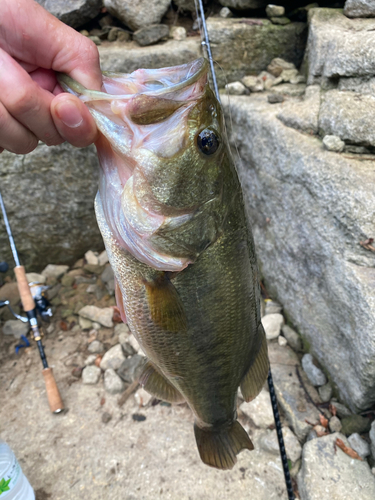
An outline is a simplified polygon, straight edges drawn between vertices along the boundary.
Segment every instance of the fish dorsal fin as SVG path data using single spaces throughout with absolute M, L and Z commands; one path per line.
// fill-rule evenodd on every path
M 145 366 L 143 370 L 139 380 L 139 384 L 148 392 L 159 399 L 172 403 L 180 403 L 184 401 L 184 398 L 178 390 L 162 375 L 156 370 L 152 363 L 148 361 Z
M 258 331 L 262 338 L 261 345 L 253 363 L 243 378 L 240 385 L 243 396 L 247 402 L 253 400 L 260 392 L 267 378 L 269 368 L 268 351 L 267 342 L 262 324 L 260 324 Z

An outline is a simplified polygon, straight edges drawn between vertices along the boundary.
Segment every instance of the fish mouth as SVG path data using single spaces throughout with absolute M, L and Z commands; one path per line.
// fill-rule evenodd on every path
M 189 63 L 183 65 L 158 69 L 139 69 L 130 74 L 121 74 L 114 72 L 103 72 L 103 92 L 88 89 L 67 75 L 62 73 L 58 73 L 57 78 L 63 90 L 71 93 L 79 97 L 84 101 L 105 101 L 117 99 L 122 100 L 126 100 L 139 93 L 156 97 L 161 97 L 167 94 L 176 94 L 190 87 L 208 73 L 208 61 L 202 57 Z

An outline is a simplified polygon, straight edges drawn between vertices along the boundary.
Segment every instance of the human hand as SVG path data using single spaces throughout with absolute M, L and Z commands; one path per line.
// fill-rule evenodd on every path
M 76 147 L 85 147 L 95 140 L 98 132 L 94 121 L 87 108 L 77 97 L 63 92 L 57 82 L 55 71 L 66 73 L 86 87 L 97 90 L 101 89 L 101 76 L 98 51 L 94 43 L 57 19 L 32 0 L 1 0 L 0 21 L 0 152 L 5 149 L 18 154 L 25 154 L 35 149 L 40 139 L 48 145 L 58 145 L 66 140 Z

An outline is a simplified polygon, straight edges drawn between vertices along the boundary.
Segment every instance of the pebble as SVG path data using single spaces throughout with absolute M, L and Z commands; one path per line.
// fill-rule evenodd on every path
M 4 335 L 12 335 L 17 339 L 21 338 L 22 335 L 26 336 L 30 328 L 29 322 L 25 323 L 18 320 L 7 320 L 4 324 L 2 328 L 2 330 Z
M 130 35 L 127 31 L 121 30 L 117 32 L 117 41 L 120 42 L 125 42 L 129 41 L 131 37 Z
M 276 302 L 275 302 L 271 300 L 266 300 L 265 305 L 265 315 L 270 314 L 274 314 L 281 313 L 282 310 L 282 306 Z
M 101 45 L 102 42 L 101 41 L 99 37 L 94 35 L 95 36 L 93 36 L 91 35 L 87 37 L 94 42 L 97 46 Z
M 105 308 L 100 308 L 93 305 L 87 305 L 78 311 L 79 316 L 101 324 L 102 326 L 109 327 L 113 327 L 113 323 L 112 319 L 113 315 L 113 309 L 109 307 Z
M 146 46 L 154 44 L 163 39 L 168 38 L 169 34 L 169 26 L 162 24 L 154 24 L 141 28 L 133 33 L 133 40 L 141 46 Z
M 375 461 L 375 419 L 372 423 L 369 435 L 371 443 L 371 451 L 372 457 Z
M 94 365 L 89 365 L 84 368 L 82 372 L 82 380 L 83 384 L 92 385 L 98 383 L 101 373 L 101 372 L 100 368 Z
M 286 17 L 271 17 L 270 20 L 273 24 L 280 25 L 286 25 L 291 23 L 290 19 Z
M 97 289 L 98 288 L 96 284 L 91 284 L 87 287 L 86 292 L 89 293 L 95 293 Z
M 284 336 L 279 335 L 278 339 L 278 343 L 281 347 L 285 347 L 287 345 L 287 341 Z
M 283 325 L 281 329 L 283 334 L 286 339 L 288 343 L 294 350 L 298 352 L 301 351 L 303 346 L 301 337 L 290 327 L 287 325 Z
M 137 353 L 142 352 L 142 350 L 138 342 L 135 338 L 134 335 L 130 334 L 127 340 L 127 341 L 133 348 Z
M 116 371 L 121 365 L 125 358 L 122 348 L 120 344 L 116 344 L 116 345 L 109 349 L 104 355 L 100 364 L 100 368 L 103 370 L 108 370 L 106 369 L 111 368 Z
M 248 91 L 244 84 L 238 81 L 225 84 L 225 88 L 229 95 L 244 95 L 248 94 Z
M 151 395 L 146 391 L 142 388 L 141 388 L 137 390 L 137 391 L 134 395 L 135 400 L 139 407 L 143 407 L 147 405 L 151 400 L 153 396 Z
M 272 93 L 287 95 L 291 97 L 300 97 L 304 95 L 306 90 L 306 85 L 304 84 L 300 84 L 282 83 L 281 85 L 273 86 L 272 89 Z
M 280 75 L 280 79 L 281 77 L 282 81 L 287 83 L 293 81 L 291 80 L 296 79 L 299 74 L 297 69 L 284 69 Z
M 258 76 L 258 80 L 262 82 L 265 90 L 269 90 L 270 88 L 276 84 L 276 78 L 270 73 L 266 71 L 262 71 Z
M 137 377 L 141 374 L 145 361 L 145 357 L 137 354 L 133 355 L 133 356 L 123 360 L 117 371 L 118 375 L 120 376 L 123 381 L 129 384 L 135 381 Z
M 256 76 L 250 76 L 252 75 L 248 76 L 245 76 L 241 81 L 244 86 L 252 92 L 262 92 L 264 89 L 264 82 L 261 80 Z
M 312 385 L 317 386 L 321 386 L 327 383 L 326 375 L 314 364 L 312 355 L 307 353 L 303 357 L 301 361 L 302 366 L 306 374 Z
M 96 359 L 96 355 L 94 354 L 89 355 L 86 359 L 84 363 L 86 365 L 84 366 L 89 366 L 94 364 Z
M 106 412 L 105 411 L 102 415 L 101 419 L 104 424 L 110 423 L 108 422 L 112 419 L 112 415 L 110 413 Z
M 342 433 L 348 436 L 354 433 L 362 434 L 370 431 L 371 425 L 369 419 L 361 416 L 362 415 L 351 415 L 353 416 L 343 418 L 341 422 L 342 424 Z
M 285 15 L 285 9 L 283 6 L 273 5 L 275 4 L 270 4 L 266 6 L 266 13 L 268 18 L 277 17 L 281 17 Z
M 88 350 L 90 353 L 99 354 L 103 352 L 104 352 L 104 348 L 103 344 L 99 341 L 98 340 L 94 340 L 89 344 L 88 349 Z
M 45 276 L 41 274 L 32 272 L 33 273 L 26 273 L 26 276 L 28 283 L 33 283 L 31 282 L 43 284 L 46 282 L 46 276 Z
M 126 357 L 132 356 L 136 354 L 138 354 L 137 353 L 131 345 L 127 342 L 120 342 L 122 347 L 123 352 Z
M 352 412 L 343 404 L 338 402 L 334 399 L 333 398 L 330 402 L 331 405 L 335 406 L 336 410 L 336 414 L 342 419 L 343 418 L 352 416 Z
M 102 266 L 109 262 L 108 256 L 106 250 L 105 250 L 99 254 L 98 258 L 98 262 L 100 266 Z
M 83 318 L 79 316 L 79 325 L 83 330 L 87 330 L 92 328 L 93 324 L 92 321 L 89 320 L 85 318 Z
M 337 416 L 333 416 L 329 421 L 329 428 L 331 432 L 340 432 L 342 428 L 342 425 L 340 420 Z
M 348 438 L 349 443 L 352 449 L 354 449 L 363 459 L 370 455 L 371 451 L 370 450 L 370 446 L 367 441 L 366 441 L 357 433 L 352 433 Z
M 233 17 L 233 13 L 231 11 L 228 7 L 224 7 L 220 10 L 219 15 L 222 18 L 229 18 Z
M 264 316 L 261 321 L 266 333 L 266 338 L 269 340 L 275 339 L 280 335 L 281 328 L 284 323 L 284 319 L 281 314 L 277 313 L 278 314 L 269 314 Z
M 254 424 L 258 427 L 263 428 L 267 428 L 274 424 L 274 418 L 271 404 L 270 399 L 270 394 L 266 389 L 262 389 L 260 393 L 255 399 L 250 402 L 245 402 L 240 405 L 240 408 L 243 413 L 253 420 Z
M 333 135 L 325 135 L 323 139 L 323 145 L 326 150 L 336 152 L 341 152 L 344 150 L 345 146 L 345 142 L 340 139 L 340 137 Z
M 58 279 L 62 276 L 68 271 L 69 267 L 70 266 L 64 265 L 60 265 L 48 264 L 44 270 L 42 271 L 42 275 L 46 277 L 47 278 L 54 278 Z
M 103 282 L 106 283 L 114 279 L 114 273 L 111 266 L 109 265 L 107 265 L 103 271 L 100 277 Z
M 268 102 L 272 104 L 280 103 L 284 101 L 284 97 L 280 94 L 271 94 L 267 96 L 267 98 Z
M 123 382 L 119 376 L 116 373 L 113 368 L 109 368 L 105 370 L 104 377 L 104 388 L 108 393 L 112 394 L 116 394 L 120 393 L 124 390 L 125 386 Z
M 90 250 L 85 253 L 84 257 L 87 263 L 87 264 L 94 265 L 99 265 L 99 262 L 98 253 L 94 252 L 91 250 Z
M 319 395 L 323 403 L 330 401 L 330 400 L 332 396 L 332 387 L 330 383 L 328 381 L 328 383 L 324 385 L 319 387 L 318 390 Z
M 169 33 L 170 38 L 171 38 L 177 41 L 181 41 L 186 39 L 187 35 L 186 29 L 184 27 L 178 26 L 173 26 L 170 30 L 170 35 Z

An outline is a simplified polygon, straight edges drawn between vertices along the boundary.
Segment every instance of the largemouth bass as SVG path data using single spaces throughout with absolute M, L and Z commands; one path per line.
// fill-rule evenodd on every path
M 252 236 L 246 217 L 241 187 L 227 144 L 221 108 L 207 82 L 208 66 L 204 58 L 185 65 L 155 70 L 138 70 L 131 74 L 104 74 L 102 92 L 90 91 L 64 75 L 60 79 L 62 86 L 85 101 L 100 130 L 100 137 L 96 144 L 101 166 L 101 178 L 95 205 L 97 219 L 116 279 L 116 298 L 123 317 L 149 359 L 139 381 L 148 392 L 160 399 L 171 402 L 187 402 L 196 416 L 194 428 L 198 448 L 202 462 L 220 469 L 231 469 L 236 461 L 236 455 L 243 449 L 254 449 L 251 440 L 236 418 L 236 406 L 238 386 L 247 402 L 256 397 L 265 382 L 268 371 L 267 345 L 260 317 L 258 272 Z

